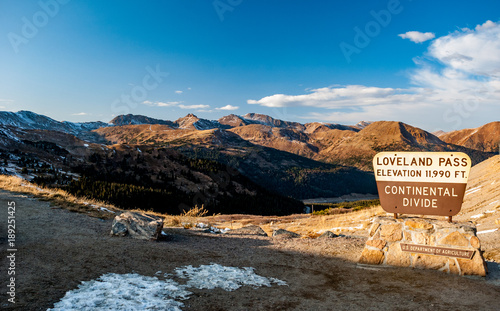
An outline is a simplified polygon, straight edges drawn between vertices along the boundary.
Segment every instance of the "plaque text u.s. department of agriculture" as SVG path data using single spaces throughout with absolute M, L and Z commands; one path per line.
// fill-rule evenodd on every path
M 424 254 L 428 254 L 440 256 L 461 258 L 468 259 L 472 259 L 475 252 L 474 250 L 468 250 L 451 248 L 439 247 L 423 245 L 412 244 L 408 244 L 400 243 L 401 251 L 406 252 Z

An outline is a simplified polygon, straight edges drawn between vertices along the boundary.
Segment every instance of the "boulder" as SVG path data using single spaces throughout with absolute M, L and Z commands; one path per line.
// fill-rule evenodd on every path
M 300 235 L 296 233 L 282 229 L 277 229 L 279 230 L 274 230 L 272 235 L 275 237 L 279 236 L 291 238 L 296 238 L 300 237 Z
M 120 237 L 129 236 L 137 239 L 152 240 L 157 240 L 161 234 L 163 226 L 163 219 L 159 217 L 140 213 L 128 211 L 118 215 L 114 218 L 110 234 L 116 236 L 122 236 Z
M 255 225 L 251 225 L 249 226 L 248 226 L 237 229 L 230 230 L 227 234 L 234 235 L 247 235 L 268 236 L 266 232 L 260 227 Z
M 319 239 L 331 238 L 335 238 L 339 236 L 330 231 L 325 231 L 325 232 L 321 234 L 318 238 Z

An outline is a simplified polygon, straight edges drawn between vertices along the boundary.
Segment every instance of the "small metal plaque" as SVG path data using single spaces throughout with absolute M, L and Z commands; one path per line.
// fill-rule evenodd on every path
M 402 252 L 407 252 L 423 254 L 428 254 L 447 257 L 451 257 L 468 259 L 472 259 L 472 258 L 476 250 L 468 250 L 452 248 L 439 247 L 423 245 L 411 244 L 406 244 L 402 243 L 400 244 Z

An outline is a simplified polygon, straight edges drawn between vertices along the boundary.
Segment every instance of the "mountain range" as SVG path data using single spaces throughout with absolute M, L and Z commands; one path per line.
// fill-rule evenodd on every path
M 467 129 L 446 133 L 430 133 L 422 129 L 397 121 L 362 122 L 355 125 L 347 125 L 316 122 L 304 124 L 276 119 L 266 115 L 251 113 L 241 116 L 232 114 L 216 120 L 208 120 L 189 114 L 174 121 L 164 120 L 138 115 L 119 115 L 109 122 L 88 122 L 82 123 L 62 122 L 28 111 L 0 112 L 0 155 L 4 160 L 2 169 L 4 173 L 13 173 L 64 186 L 76 182 L 77 177 L 92 177 L 104 182 L 116 183 L 122 179 L 136 186 L 158 187 L 178 194 L 179 202 L 201 193 L 206 197 L 208 183 L 219 190 L 211 202 L 230 202 L 231 196 L 256 193 L 264 189 L 283 198 L 274 197 L 275 204 L 289 205 L 284 198 L 307 199 L 318 197 L 332 197 L 352 193 L 376 193 L 371 164 L 371 160 L 376 153 L 382 151 L 459 151 L 467 153 L 475 164 L 491 157 L 498 148 L 500 122 L 493 122 L 475 129 Z M 228 188 L 226 181 L 217 179 L 206 167 L 218 166 L 218 170 L 238 172 L 242 177 Z M 42 166 L 62 173 L 50 174 L 41 170 Z M 160 161 L 163 156 L 169 160 Z

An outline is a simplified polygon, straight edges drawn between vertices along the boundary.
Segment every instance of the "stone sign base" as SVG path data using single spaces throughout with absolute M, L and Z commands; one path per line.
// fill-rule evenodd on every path
M 480 242 L 476 235 L 476 227 L 471 223 L 450 223 L 446 221 L 410 217 L 397 219 L 386 217 L 376 217 L 373 221 L 366 244 L 359 260 L 362 264 L 385 265 L 437 270 L 460 275 L 474 275 L 485 276 L 487 272 L 485 262 L 480 249 Z

